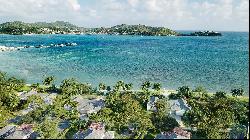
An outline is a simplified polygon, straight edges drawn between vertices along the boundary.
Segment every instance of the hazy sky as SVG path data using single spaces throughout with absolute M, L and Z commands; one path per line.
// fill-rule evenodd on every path
M 59 20 L 67 21 L 80 26 L 87 27 L 111 26 L 124 23 L 127 24 L 144 24 L 154 26 L 161 26 L 168 27 L 175 30 L 205 30 L 203 29 L 219 31 L 249 31 L 249 0 L 0 0 L 0 23 L 18 20 L 28 22 L 44 21 L 49 22 Z

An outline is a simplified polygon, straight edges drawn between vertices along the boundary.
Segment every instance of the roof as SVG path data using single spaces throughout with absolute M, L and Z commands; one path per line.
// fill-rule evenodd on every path
M 15 129 L 16 131 L 16 126 L 14 125 L 8 125 L 4 127 L 0 130 L 0 137 L 1 139 L 6 137 L 12 133 L 14 133 Z
M 70 127 L 70 121 L 68 120 L 64 120 L 60 122 L 59 122 L 58 126 L 58 130 L 61 131 L 62 131 Z
M 165 133 L 158 134 L 155 138 L 156 139 L 190 139 L 191 137 L 191 132 L 186 131 L 179 127 L 175 127 L 173 130 Z
M 102 138 L 105 139 L 114 139 L 115 135 L 115 131 L 110 131 L 106 132 L 104 137 Z
M 14 129 L 11 125 L 10 127 L 11 129 L 7 130 L 10 132 L 8 133 L 3 137 L 6 139 L 28 139 L 33 132 L 32 127 L 33 127 L 32 124 L 22 124 L 22 125 L 18 127 L 14 127 Z
M 156 111 L 155 103 L 156 103 L 159 98 L 154 96 L 150 96 L 149 102 L 147 104 L 147 110 L 152 110 Z
M 78 96 L 73 100 L 76 101 L 80 104 L 77 105 L 77 109 L 80 113 L 81 114 L 87 114 L 99 111 L 100 109 L 104 107 L 105 104 L 103 99 L 92 99 L 94 100 L 85 99 L 81 97 Z
M 175 127 L 172 131 L 176 134 L 183 137 L 190 138 L 191 136 L 191 132 L 186 131 L 179 127 Z
M 187 104 L 185 100 L 183 99 L 179 99 L 175 100 L 169 100 L 169 101 L 171 108 L 172 111 L 176 111 L 185 110 L 185 111 L 191 109 Z

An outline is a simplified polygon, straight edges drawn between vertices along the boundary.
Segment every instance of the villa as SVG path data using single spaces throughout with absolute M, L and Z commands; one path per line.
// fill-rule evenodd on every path
M 83 132 L 84 131 L 79 131 L 72 137 L 75 139 L 114 139 L 114 131 L 107 131 L 106 133 L 105 128 L 105 127 L 103 123 L 92 123 L 87 130 Z
M 165 133 L 165 132 L 162 133 L 157 135 L 155 139 L 191 139 L 191 132 L 186 131 L 179 127 L 175 127 L 173 130 Z
M 187 103 L 184 99 L 179 99 L 175 100 L 169 100 L 170 106 L 171 107 L 170 114 L 172 117 L 176 119 L 176 120 L 180 125 L 180 126 L 184 127 L 184 125 L 181 119 L 181 118 L 187 110 L 191 110 L 191 106 L 190 108 Z
M 147 104 L 147 110 L 150 111 L 156 111 L 157 110 L 155 106 L 155 104 L 159 98 L 154 96 L 150 96 L 150 99 L 148 103 Z
M 36 136 L 33 130 L 32 129 L 32 124 L 24 124 L 20 126 L 10 125 L 8 125 L 1 129 L 0 132 L 0 138 L 3 139 L 22 139 L 35 138 Z

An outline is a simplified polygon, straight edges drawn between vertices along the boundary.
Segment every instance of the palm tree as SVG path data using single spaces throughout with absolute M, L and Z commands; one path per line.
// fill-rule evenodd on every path
M 232 96 L 242 96 L 244 94 L 244 90 L 241 88 L 237 89 L 233 89 L 231 90 Z
M 147 90 L 151 87 L 151 83 L 148 81 L 144 82 L 141 86 L 142 91 L 143 90 Z
M 125 84 L 126 91 L 127 90 L 131 90 L 133 86 L 133 84 L 131 83 L 127 84 Z
M 106 89 L 106 85 L 104 83 L 100 83 L 99 86 L 99 90 L 105 90 Z
M 52 84 L 55 80 L 55 77 L 53 76 L 48 76 L 50 77 L 46 77 L 43 82 L 43 84 L 47 86 Z
M 161 84 L 159 83 L 154 83 L 152 89 L 157 90 L 155 91 L 160 91 L 161 87 Z

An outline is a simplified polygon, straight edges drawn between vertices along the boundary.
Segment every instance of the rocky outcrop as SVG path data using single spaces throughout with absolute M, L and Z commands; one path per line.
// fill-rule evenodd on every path
M 0 52 L 8 51 L 12 51 L 19 50 L 19 49 L 14 47 L 10 47 L 0 46 Z
M 218 32 L 210 31 L 198 31 L 200 32 L 196 32 L 188 34 L 180 34 L 177 36 L 222 36 L 222 34 Z

